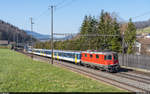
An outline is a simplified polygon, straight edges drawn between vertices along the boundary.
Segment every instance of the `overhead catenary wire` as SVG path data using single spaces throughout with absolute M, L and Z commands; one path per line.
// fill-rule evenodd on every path
M 63 6 L 63 3 L 61 7 L 61 5 L 59 6 L 57 6 L 56 11 L 57 11 L 70 5 L 77 0 L 71 0 L 71 1 L 64 4 Z
M 65 7 L 70 4 L 74 1 L 76 0 L 71 0 L 71 2 L 65 3 L 66 0 L 63 0 L 55 5 L 53 5 L 56 10 L 59 10 L 57 9 L 61 8 Z M 38 23 L 38 22 L 42 16 L 45 16 L 43 15 L 47 13 L 48 15 L 49 11 L 49 8 L 47 9 L 41 13 L 41 14 L 36 17 L 34 17 L 37 23 Z M 52 1 L 53 0 L 51 0 L 51 1 Z M 57 8 L 57 7 L 58 7 L 59 8 Z
M 150 11 L 148 12 L 146 12 L 142 14 L 132 17 L 129 18 L 136 20 L 135 19 L 146 16 L 146 15 L 150 15 Z M 128 20 L 125 20 L 117 15 L 115 15 L 118 19 L 124 22 L 128 22 Z
M 143 16 L 148 15 L 150 14 L 150 10 L 149 12 L 146 12 L 140 15 L 133 17 L 130 18 L 135 19 L 136 19 Z
M 75 35 L 88 37 L 93 36 L 93 37 L 100 36 L 120 36 L 116 34 L 112 35 L 112 34 L 105 35 L 107 34 L 85 34 L 73 33 L 54 33 L 54 35 L 58 36 L 62 35 L 60 36 L 75 36 Z
M 43 15 L 49 12 L 49 10 L 47 8 L 46 10 L 42 12 L 39 16 L 35 17 L 36 22 L 38 22 L 42 16 L 45 16 Z
M 55 5 L 56 7 L 62 5 L 64 3 L 65 3 L 66 0 L 62 0 L 62 1 Z

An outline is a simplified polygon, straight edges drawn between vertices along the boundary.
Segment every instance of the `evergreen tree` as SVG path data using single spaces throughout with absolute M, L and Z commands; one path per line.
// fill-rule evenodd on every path
M 121 52 L 121 35 L 120 31 L 121 33 L 119 25 L 116 20 L 116 17 L 113 22 L 112 33 L 110 34 L 115 35 L 119 35 L 117 36 L 112 37 L 111 44 L 110 48 L 112 51 Z
M 99 22 L 98 27 L 98 34 L 100 35 L 104 35 L 105 31 L 105 22 L 104 15 L 105 17 L 104 10 L 102 10 L 101 13 Z M 97 45 L 98 43 L 97 48 L 97 49 L 101 49 L 102 48 L 105 41 L 104 38 L 106 38 L 102 36 L 97 38 Z
M 121 32 L 119 24 L 117 22 L 116 18 L 114 18 L 110 15 L 111 14 L 103 11 L 102 9 L 101 14 L 99 19 L 94 18 L 96 17 L 89 16 L 85 16 L 82 24 L 80 30 L 80 32 L 77 38 L 75 39 L 68 40 L 64 41 L 58 41 L 54 42 L 54 48 L 60 50 L 78 50 L 82 51 L 90 49 L 91 50 L 97 50 L 102 48 L 103 47 L 108 48 L 106 49 L 111 49 L 113 51 L 120 52 L 121 50 L 121 36 L 120 32 Z M 126 40 L 127 45 L 128 43 L 128 52 L 133 52 L 129 50 L 133 49 L 132 48 L 133 42 L 131 43 L 130 39 L 134 40 L 134 39 L 133 35 L 135 34 L 134 29 L 133 23 L 130 21 L 128 24 L 126 35 L 130 37 L 127 37 Z M 82 35 L 91 34 L 108 35 L 120 35 L 118 36 L 100 36 L 94 37 L 90 36 L 86 37 L 80 36 L 80 34 Z M 43 45 L 45 48 L 50 48 L 50 43 L 44 42 L 46 43 L 41 43 L 37 44 L 37 47 L 41 47 L 42 49 Z M 130 33 L 132 32 L 128 33 L 130 32 L 128 31 L 133 31 L 132 34 Z M 128 34 L 130 34 L 130 36 Z M 107 46 L 104 46 L 105 45 Z
M 127 28 L 125 32 L 125 42 L 127 46 L 127 53 L 129 54 L 133 53 L 133 47 L 136 40 L 136 28 L 131 19 L 130 19 L 128 23 Z
M 93 34 L 98 34 L 98 28 L 97 30 L 98 23 L 97 19 L 94 17 L 89 16 L 90 20 L 89 18 L 89 25 L 88 32 L 89 36 L 91 34 L 95 35 Z M 96 41 L 97 37 L 90 36 L 86 37 L 88 38 L 89 47 L 88 45 L 89 49 L 88 47 L 89 50 L 96 49 L 96 43 L 97 45 Z
M 85 15 L 84 20 L 81 27 L 80 32 L 81 35 L 85 35 L 88 34 L 90 25 L 90 20 L 89 22 L 90 18 L 91 17 L 86 16 Z M 88 49 L 88 46 L 84 46 L 88 43 L 88 38 L 86 37 L 81 36 L 80 38 L 81 48 L 86 49 Z

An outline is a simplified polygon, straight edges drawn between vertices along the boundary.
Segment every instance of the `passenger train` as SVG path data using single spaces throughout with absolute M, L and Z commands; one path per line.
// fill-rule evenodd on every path
M 118 56 L 116 52 L 105 52 L 89 51 L 66 51 L 54 50 L 53 55 L 54 59 L 61 60 L 63 60 L 73 62 L 76 64 L 88 66 L 95 67 L 101 70 L 106 70 L 108 72 L 118 72 L 120 69 L 119 61 L 118 60 Z M 52 55 L 52 54 L 51 50 L 41 49 L 32 49 L 34 50 L 29 49 L 28 51 L 27 49 L 28 53 L 33 53 L 33 54 L 47 57 L 51 57 Z

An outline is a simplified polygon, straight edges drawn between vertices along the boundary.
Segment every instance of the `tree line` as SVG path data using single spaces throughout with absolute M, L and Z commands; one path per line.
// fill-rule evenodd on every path
M 98 19 L 94 16 L 88 15 L 90 16 L 85 16 L 81 26 L 79 34 L 73 38 L 69 40 L 61 41 L 55 41 L 54 44 L 54 49 L 59 50 L 78 50 L 82 51 L 89 50 L 97 50 L 101 51 L 107 49 L 112 50 L 110 51 L 120 52 L 120 53 L 124 50 L 125 53 L 129 53 L 129 54 L 134 52 L 134 45 L 136 38 L 136 28 L 131 19 L 130 19 L 128 23 L 124 24 L 120 24 L 117 20 L 117 18 L 112 16 L 111 14 L 102 10 L 100 15 Z M 46 42 L 42 42 L 36 43 L 35 48 L 50 49 L 51 49 L 51 45 L 50 42 L 52 41 L 48 41 Z M 100 36 L 89 36 L 92 34 L 97 35 L 102 35 Z M 88 36 L 81 36 L 83 35 L 90 35 Z M 124 48 L 122 45 L 124 42 Z M 109 35 L 111 36 L 108 36 Z

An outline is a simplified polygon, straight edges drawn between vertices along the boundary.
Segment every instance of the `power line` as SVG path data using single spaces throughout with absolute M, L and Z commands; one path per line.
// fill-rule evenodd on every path
M 150 10 L 149 12 L 146 12 L 137 16 L 131 17 L 129 18 L 133 19 L 136 19 L 143 16 L 148 15 L 150 14 Z M 117 15 L 115 15 L 118 19 L 124 22 L 128 22 L 129 21 L 125 20 Z
M 40 17 L 41 17 L 45 14 L 48 13 L 48 9 L 46 9 L 46 10 L 42 12 L 39 16 L 35 17 L 36 21 L 38 21 Z
M 62 2 L 59 2 L 57 5 L 56 3 L 56 7 L 62 5 L 65 1 L 66 0 L 62 0 Z
M 121 36 L 120 35 L 114 34 L 115 35 L 109 34 L 111 35 L 107 34 L 109 35 L 99 34 L 84 34 L 72 33 L 54 33 L 53 35 L 61 36 L 59 35 L 64 36 L 75 36 L 75 35 L 87 37 L 91 36 L 94 37 L 98 36 L 96 37 L 101 36 L 105 36 L 108 37 L 106 36 L 110 37 L 113 36 L 111 37 L 115 36 L 113 37 L 117 36 Z
M 56 8 L 57 12 L 58 10 L 70 5 L 77 0 L 71 0 L 71 1 L 61 6 Z
M 143 16 L 150 14 L 150 10 L 149 12 L 146 12 L 140 15 L 133 17 L 130 18 L 135 19 L 136 19 Z
M 44 14 L 48 13 L 49 9 L 46 9 L 46 10 L 42 12 L 39 16 L 35 17 L 36 21 L 37 22 L 41 16 L 42 17 Z M 64 0 L 62 1 L 57 4 L 56 4 L 55 8 L 56 7 L 63 4 L 65 1 L 66 0 Z

